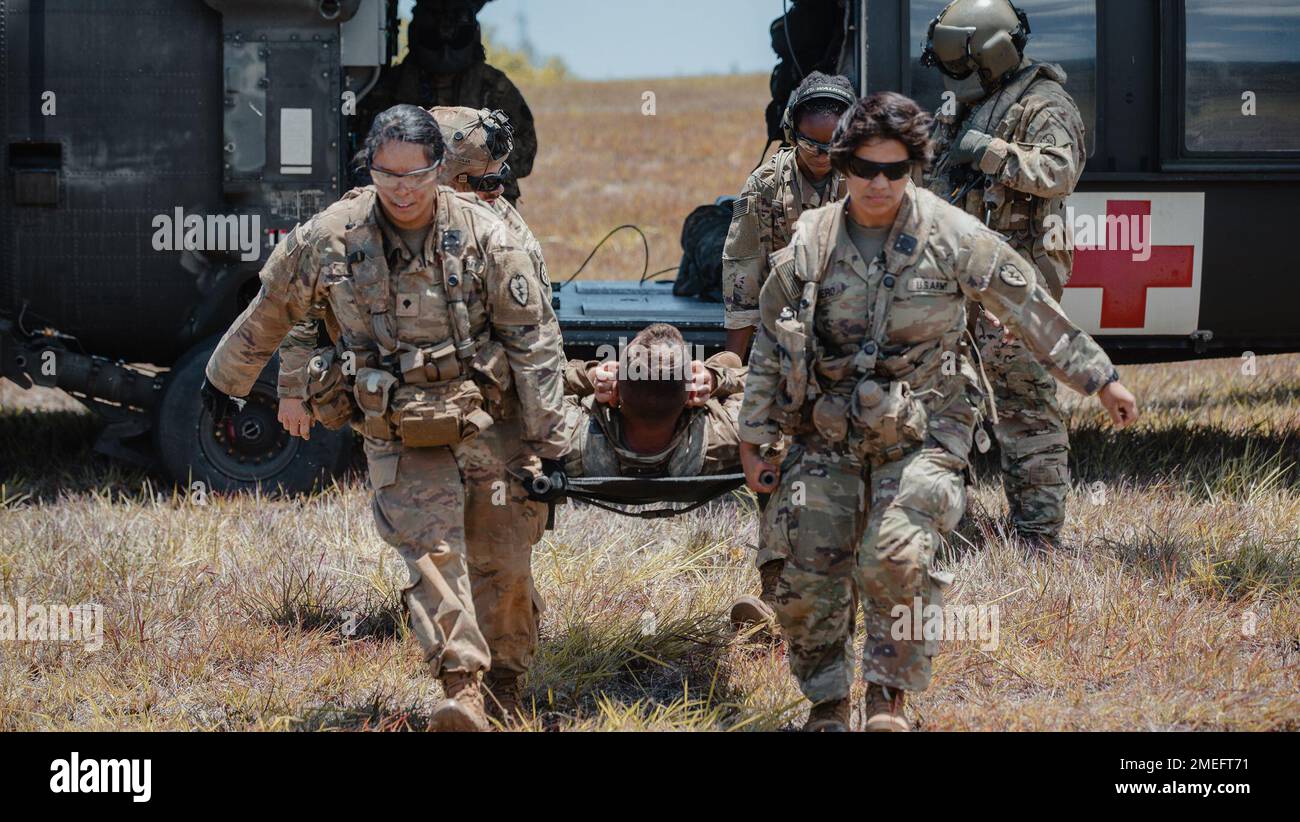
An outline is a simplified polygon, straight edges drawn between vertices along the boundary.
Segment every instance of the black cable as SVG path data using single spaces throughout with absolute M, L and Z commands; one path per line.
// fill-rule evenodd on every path
M 651 281 L 663 274 L 671 272 L 676 272 L 680 270 L 681 263 L 679 260 L 679 263 L 671 268 L 667 268 L 649 275 L 642 278 L 640 283 L 643 283 L 647 281 Z
M 627 229 L 635 231 L 641 238 L 644 250 L 644 265 L 640 281 L 644 282 L 649 265 L 650 255 L 648 240 L 645 234 L 638 226 L 630 224 L 624 224 L 613 229 L 599 242 L 577 270 L 560 286 L 561 289 L 573 282 L 582 272 L 600 249 L 613 235 L 622 230 Z

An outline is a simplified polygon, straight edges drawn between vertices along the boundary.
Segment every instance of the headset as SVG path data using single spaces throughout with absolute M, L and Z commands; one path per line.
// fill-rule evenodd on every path
M 828 83 L 821 83 L 805 89 L 802 93 L 797 89 L 791 95 L 781 119 L 781 128 L 785 141 L 789 145 L 794 145 L 796 141 L 795 133 L 795 114 L 798 108 L 814 99 L 828 99 L 843 103 L 846 109 L 851 108 L 857 101 L 856 95 L 839 86 Z

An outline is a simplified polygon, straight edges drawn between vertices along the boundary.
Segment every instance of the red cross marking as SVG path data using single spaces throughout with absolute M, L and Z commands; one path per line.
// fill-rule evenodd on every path
M 1192 287 L 1193 281 L 1194 245 L 1151 246 L 1149 260 L 1133 261 L 1135 250 L 1106 248 L 1094 246 L 1076 246 L 1072 275 L 1067 287 L 1077 288 L 1088 287 L 1103 289 L 1100 328 L 1141 328 L 1145 326 L 1147 292 L 1150 287 Z M 1140 219 L 1151 215 L 1151 202 L 1147 200 L 1107 200 L 1107 216 L 1121 216 L 1133 227 L 1132 217 L 1138 217 L 1136 225 L 1140 232 L 1150 221 Z M 1117 238 L 1108 235 L 1107 246 Z M 1136 245 L 1131 232 L 1129 246 Z

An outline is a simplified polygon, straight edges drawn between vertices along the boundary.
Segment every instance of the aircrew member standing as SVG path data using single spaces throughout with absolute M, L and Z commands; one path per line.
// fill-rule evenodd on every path
M 1048 217 L 1065 218 L 1065 201 L 1078 184 L 1086 159 L 1084 127 L 1078 107 L 1063 86 L 1065 74 L 1059 66 L 1029 60 L 1023 55 L 1030 31 L 1028 18 L 1007 0 L 955 0 L 931 24 L 923 62 L 940 70 L 959 107 L 955 116 L 939 113 L 936 119 L 936 161 L 927 181 L 929 189 L 999 232 L 1032 267 L 1033 278 L 1059 301 L 1071 272 L 1073 253 L 1069 247 L 1055 248 L 1045 241 Z M 974 333 L 994 391 L 999 420 L 995 427 L 1012 524 L 1020 537 L 1038 547 L 1054 544 L 1063 525 L 1069 481 L 1067 426 L 1056 396 L 1056 382 L 1023 341 L 1008 334 L 985 312 L 978 312 Z

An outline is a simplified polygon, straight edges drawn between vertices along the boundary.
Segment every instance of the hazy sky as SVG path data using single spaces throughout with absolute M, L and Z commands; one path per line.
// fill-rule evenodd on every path
M 498 39 L 511 47 L 520 44 L 522 14 L 528 38 L 539 55 L 561 57 L 573 73 L 585 79 L 602 79 L 744 72 L 770 73 L 777 59 L 770 46 L 769 26 L 782 12 L 782 0 L 491 0 L 478 17 L 484 28 L 493 27 Z M 399 8 L 408 17 L 415 0 L 401 0 Z

